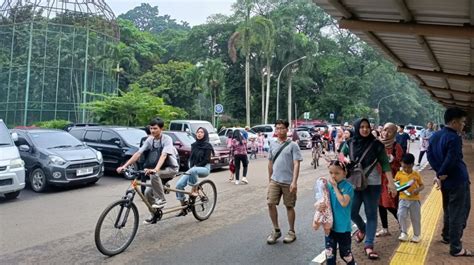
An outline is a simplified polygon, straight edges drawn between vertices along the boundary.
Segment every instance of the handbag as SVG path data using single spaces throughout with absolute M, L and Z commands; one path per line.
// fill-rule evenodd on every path
M 229 163 L 229 169 L 231 173 L 235 173 L 235 168 L 234 159 L 231 159 Z
M 363 167 L 361 162 L 365 157 L 367 153 L 368 153 L 375 141 L 374 139 L 373 143 L 372 141 L 360 158 L 355 164 L 349 171 L 349 175 L 348 180 L 354 187 L 356 191 L 361 191 L 366 189 L 368 184 L 366 173 L 367 173 Z M 350 145 L 350 157 L 351 161 L 354 161 L 353 149 L 353 142 L 351 142 Z

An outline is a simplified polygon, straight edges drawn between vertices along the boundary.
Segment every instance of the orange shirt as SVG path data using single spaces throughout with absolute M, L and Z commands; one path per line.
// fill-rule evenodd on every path
M 403 170 L 399 170 L 395 177 L 395 181 L 400 181 L 400 185 L 402 185 L 406 184 L 406 183 L 411 180 L 415 180 L 411 187 L 407 190 L 407 191 L 412 194 L 409 196 L 403 192 L 399 192 L 399 197 L 400 199 L 409 200 L 420 200 L 420 195 L 418 194 L 413 194 L 413 191 L 418 188 L 423 184 L 421 176 L 418 171 L 413 171 L 409 174 L 403 171 Z

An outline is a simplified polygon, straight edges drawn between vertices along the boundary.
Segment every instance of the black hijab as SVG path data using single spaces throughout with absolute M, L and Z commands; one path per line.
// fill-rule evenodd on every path
M 205 136 L 201 139 L 197 139 L 197 137 L 196 136 L 196 140 L 191 146 L 191 150 L 190 161 L 191 167 L 196 166 L 194 165 L 202 166 L 210 162 L 210 155 L 215 153 L 212 145 L 209 142 L 209 134 L 208 132 L 205 128 L 201 127 L 196 131 L 203 130 Z
M 363 118 L 358 120 L 354 123 L 354 127 L 353 136 L 348 142 L 350 148 L 352 141 L 354 150 L 353 149 L 354 159 L 358 160 L 373 141 L 374 143 L 369 151 L 361 162 L 364 169 L 372 165 L 376 159 L 377 160 L 378 155 L 384 148 L 383 144 L 377 140 L 371 132 L 367 137 L 363 137 L 360 133 L 360 129 L 362 122 L 366 122 L 370 125 L 369 119 Z

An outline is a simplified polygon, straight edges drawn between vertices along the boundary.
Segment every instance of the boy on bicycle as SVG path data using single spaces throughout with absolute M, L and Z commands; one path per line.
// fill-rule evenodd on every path
M 177 174 L 179 167 L 177 157 L 177 151 L 173 145 L 171 137 L 162 133 L 164 125 L 164 121 L 159 118 L 155 118 L 150 121 L 149 128 L 152 135 L 143 142 L 143 146 L 122 166 L 117 168 L 117 172 L 120 173 L 130 165 L 136 162 L 145 151 L 150 151 L 145 165 L 145 174 L 150 175 L 152 188 L 148 188 L 145 192 L 145 196 L 153 208 L 163 208 L 166 204 L 163 185 L 161 179 L 173 178 Z

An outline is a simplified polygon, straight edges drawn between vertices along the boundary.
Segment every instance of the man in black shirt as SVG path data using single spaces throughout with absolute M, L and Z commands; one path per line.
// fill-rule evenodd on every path
M 401 145 L 404 154 L 406 154 L 407 153 L 409 148 L 408 149 L 410 137 L 407 133 L 404 132 L 404 125 L 399 125 L 398 128 L 398 132 L 396 136 L 396 142 Z

